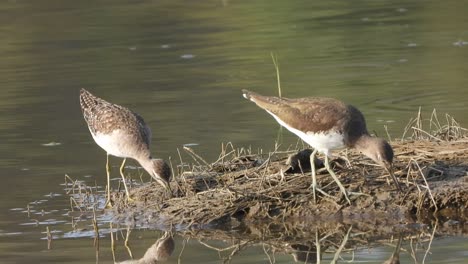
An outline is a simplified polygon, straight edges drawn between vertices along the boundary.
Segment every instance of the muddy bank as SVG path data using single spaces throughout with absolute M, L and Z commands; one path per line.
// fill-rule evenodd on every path
M 404 192 L 398 193 L 387 172 L 359 154 L 352 151 L 337 153 L 338 158 L 333 163 L 334 170 L 349 193 L 360 193 L 350 196 L 351 205 L 347 204 L 342 198 L 338 187 L 325 169 L 319 169 L 317 179 L 322 190 L 331 196 L 318 195 L 315 203 L 310 187 L 311 183 L 310 166 L 308 159 L 309 149 L 299 153 L 300 166 L 289 156 L 297 154 L 296 150 L 263 154 L 254 154 L 234 149 L 224 149 L 220 159 L 214 163 L 201 165 L 203 161 L 197 156 L 192 157 L 201 164 L 192 166 L 190 171 L 182 171 L 171 184 L 175 198 L 168 199 L 159 185 L 153 183 L 132 189 L 131 194 L 135 202 L 127 203 L 121 193 L 114 194 L 114 205 L 113 211 L 116 221 L 128 221 L 155 222 L 165 224 L 200 227 L 219 224 L 228 225 L 232 222 L 261 222 L 266 219 L 291 221 L 298 220 L 341 220 L 360 222 L 385 222 L 389 224 L 402 223 L 414 218 L 443 217 L 463 219 L 468 215 L 468 139 L 462 138 L 455 141 L 433 141 L 421 140 L 417 141 L 391 142 L 395 152 L 395 174 L 402 186 Z M 316 159 L 316 165 L 321 167 L 321 161 Z

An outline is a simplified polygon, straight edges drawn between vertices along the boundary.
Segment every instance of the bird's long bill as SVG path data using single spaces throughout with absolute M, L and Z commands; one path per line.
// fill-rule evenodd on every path
M 393 167 L 390 163 L 389 165 L 385 166 L 385 167 L 387 171 L 390 175 L 399 192 L 402 192 L 402 189 L 395 175 L 394 176 Z
M 159 179 L 158 178 L 158 182 L 165 188 L 168 193 L 169 197 L 172 198 L 173 194 L 172 195 L 172 190 L 169 183 L 163 180 Z

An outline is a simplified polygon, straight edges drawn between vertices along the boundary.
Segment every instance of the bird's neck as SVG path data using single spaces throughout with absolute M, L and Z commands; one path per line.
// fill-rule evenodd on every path
M 151 175 L 153 175 L 153 161 L 151 157 L 147 157 L 147 156 L 145 157 L 139 157 L 137 160 L 144 169 Z
M 363 153 L 363 154 L 367 156 L 366 152 L 367 153 L 370 147 L 373 143 L 375 140 L 375 138 L 367 134 L 363 134 L 357 139 L 356 140 L 354 144 L 354 148 L 358 151 Z

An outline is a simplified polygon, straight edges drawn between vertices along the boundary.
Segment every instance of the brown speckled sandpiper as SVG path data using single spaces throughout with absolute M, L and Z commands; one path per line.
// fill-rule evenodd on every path
M 370 136 L 367 130 L 364 116 L 357 108 L 332 98 L 314 97 L 292 99 L 264 96 L 247 90 L 243 90 L 243 96 L 253 102 L 273 116 L 279 124 L 283 126 L 314 148 L 310 157 L 312 169 L 312 186 L 314 198 L 316 189 L 323 193 L 317 186 L 314 162 L 313 161 L 317 151 L 325 154 L 325 167 L 340 188 L 348 203 L 350 203 L 346 190 L 330 167 L 328 158 L 332 150 L 347 148 L 353 148 L 361 152 L 378 164 L 384 167 L 389 173 L 399 191 L 402 190 L 392 170 L 393 154 L 392 147 L 384 140 L 380 138 Z
M 167 163 L 161 159 L 152 159 L 150 151 L 151 135 L 151 130 L 146 124 L 141 116 L 122 106 L 108 102 L 93 95 L 85 89 L 81 89 L 80 94 L 80 103 L 84 118 L 95 142 L 103 149 L 107 152 L 106 173 L 107 171 L 107 193 L 106 206 L 110 206 L 110 184 L 109 155 L 124 158 L 120 170 L 126 193 L 127 199 L 131 199 L 129 193 L 125 180 L 123 170 L 127 158 L 132 158 L 138 161 L 141 166 L 161 185 L 172 195 L 169 183 L 171 175 L 171 170 Z

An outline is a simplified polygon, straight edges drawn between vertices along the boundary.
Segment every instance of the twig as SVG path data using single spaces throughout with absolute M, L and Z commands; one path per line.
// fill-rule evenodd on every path
M 194 161 L 198 163 L 198 165 L 202 165 L 197 161 L 199 160 L 203 162 L 206 166 L 210 167 L 211 165 L 202 158 L 202 157 L 195 153 L 193 149 L 189 147 L 185 146 L 183 146 L 183 149 L 189 153 L 192 157 L 194 160 Z
M 181 260 L 182 255 L 184 251 L 186 245 L 188 241 L 188 239 L 183 239 L 182 246 L 182 248 L 179 254 L 178 259 L 178 264 L 181 264 L 182 263 Z
M 431 235 L 430 240 L 428 244 L 427 250 L 425 252 L 422 262 L 424 264 L 427 256 L 430 252 L 430 251 L 434 237 L 435 237 L 435 235 L 438 225 L 438 221 L 436 221 L 434 227 L 433 231 Z
M 347 232 L 347 233 L 344 238 L 342 242 L 337 250 L 334 255 L 334 257 L 330 263 L 333 264 L 335 264 L 344 248 L 348 240 L 351 230 L 352 230 L 352 226 L 350 226 L 350 227 Z
M 435 212 L 439 211 L 438 210 L 438 207 L 434 198 L 431 191 L 430 187 L 424 174 L 421 168 L 418 163 L 414 160 L 413 161 L 416 165 L 425 183 L 425 186 L 422 186 L 427 189 L 431 199 L 433 203 L 435 208 Z

